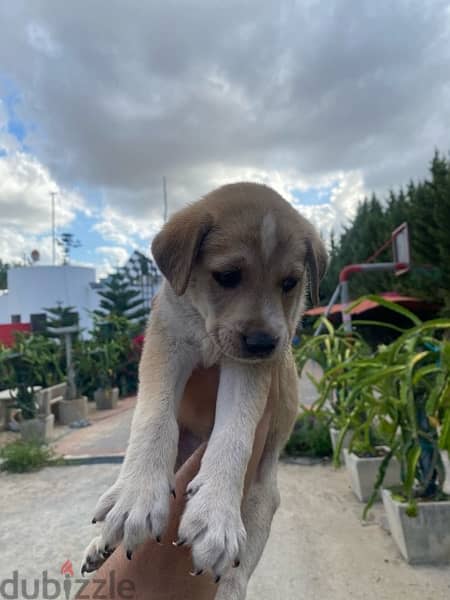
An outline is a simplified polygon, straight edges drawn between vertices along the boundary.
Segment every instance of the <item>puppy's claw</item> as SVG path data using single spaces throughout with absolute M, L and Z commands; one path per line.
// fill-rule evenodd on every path
M 177 540 L 172 542 L 173 546 L 179 547 L 184 545 L 186 542 L 186 540 Z
M 130 560 L 132 559 L 133 552 L 131 550 L 127 550 L 126 553 L 127 559 Z
M 221 575 L 217 575 L 215 578 L 214 582 L 216 583 L 214 584 L 218 584 L 219 583 L 221 579 Z
M 204 569 L 201 569 L 196 571 L 191 571 L 188 573 L 192 576 L 198 576 L 202 575 L 204 571 L 202 570 Z
M 175 489 L 172 489 L 171 491 L 171 495 L 172 495 L 175 500 L 176 498 L 176 493 Z
M 96 524 L 97 523 L 97 519 L 94 517 L 91 522 L 92 524 Z
M 161 538 L 162 537 L 158 535 L 155 539 L 158 544 L 161 545 L 162 545 Z
M 240 561 L 241 560 L 237 559 L 233 562 L 233 568 L 236 568 L 240 566 Z

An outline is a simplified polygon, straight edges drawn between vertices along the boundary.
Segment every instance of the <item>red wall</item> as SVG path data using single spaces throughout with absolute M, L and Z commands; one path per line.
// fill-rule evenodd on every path
M 14 333 L 19 331 L 22 332 L 27 332 L 31 331 L 31 324 L 27 323 L 14 323 L 10 324 L 0 324 L 0 344 L 10 347 L 14 344 Z

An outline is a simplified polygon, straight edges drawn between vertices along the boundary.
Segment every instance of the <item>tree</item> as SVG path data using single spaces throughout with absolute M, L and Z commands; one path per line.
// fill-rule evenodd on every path
M 337 284 L 340 270 L 347 264 L 365 262 L 389 239 L 392 231 L 405 221 L 409 224 L 412 263 L 410 272 L 400 279 L 389 273 L 381 273 L 366 275 L 357 275 L 351 279 L 350 285 L 352 297 L 368 293 L 392 290 L 434 301 L 440 304 L 446 313 L 450 312 L 450 237 L 449 233 L 450 213 L 450 161 L 436 152 L 431 162 L 429 178 L 423 181 L 410 182 L 406 189 L 400 189 L 397 193 L 392 190 L 384 201 L 380 201 L 375 195 L 361 203 L 353 221 L 344 231 L 338 240 L 333 237 L 328 272 L 322 287 L 324 303 L 328 302 Z M 387 249 L 375 259 L 382 262 L 392 260 L 391 249 Z
M 52 328 L 58 328 L 70 326 L 77 325 L 79 321 L 79 315 L 77 311 L 76 313 L 75 307 L 71 306 L 64 307 L 60 302 L 56 307 L 48 308 L 44 308 L 47 314 L 47 327 Z
M 97 316 L 105 318 L 112 316 L 124 317 L 130 320 L 139 321 L 143 321 L 147 313 L 143 303 L 140 291 L 132 287 L 129 280 L 123 272 L 117 271 L 108 277 L 103 285 L 103 288 L 98 291 L 99 296 L 101 297 L 100 308 L 94 311 Z
M 0 258 L 0 290 L 7 289 L 7 273 L 10 266 L 8 263 L 4 263 Z

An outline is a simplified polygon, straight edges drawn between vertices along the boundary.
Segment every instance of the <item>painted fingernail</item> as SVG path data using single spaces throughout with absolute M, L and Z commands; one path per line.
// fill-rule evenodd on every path
M 217 577 L 216 575 L 215 582 L 217 584 L 220 582 L 221 578 L 221 577 L 219 574 Z
M 130 550 L 127 550 L 126 555 L 128 560 L 131 560 L 132 559 L 132 555 L 134 553 Z
M 240 566 L 240 561 L 241 560 L 237 559 L 233 562 L 233 568 L 236 568 Z
M 198 576 L 202 575 L 204 571 L 202 570 L 204 569 L 201 569 L 196 571 L 191 571 L 188 573 L 192 576 Z

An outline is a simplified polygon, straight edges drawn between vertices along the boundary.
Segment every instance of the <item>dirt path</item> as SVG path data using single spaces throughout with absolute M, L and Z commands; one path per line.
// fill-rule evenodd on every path
M 275 518 L 270 539 L 262 560 L 250 584 L 248 600 L 430 600 L 448 600 L 450 596 L 450 568 L 410 567 L 402 561 L 391 538 L 379 525 L 381 510 L 377 509 L 375 523 L 364 527 L 360 524 L 361 505 L 352 497 L 344 470 L 338 472 L 329 466 L 302 466 L 281 464 L 279 474 L 282 504 Z M 61 579 L 60 566 L 68 559 L 78 568 L 84 546 L 91 537 L 94 529 L 90 522 L 93 508 L 99 496 L 116 478 L 119 466 L 109 464 L 51 468 L 32 474 L 12 476 L 0 473 L 0 544 L 0 579 L 10 576 L 14 569 L 18 569 L 23 577 L 34 578 L 47 569 L 50 576 Z

